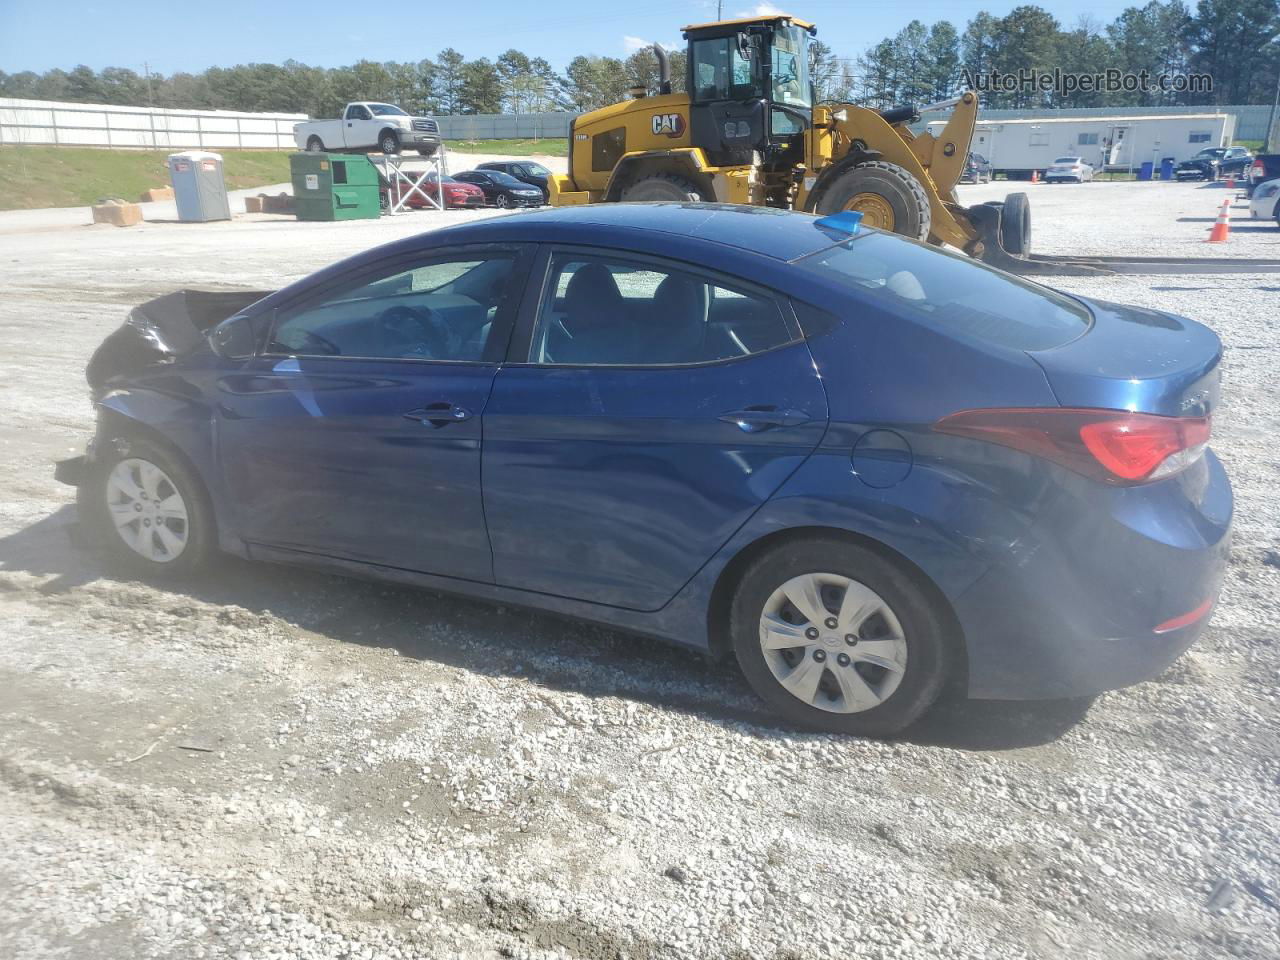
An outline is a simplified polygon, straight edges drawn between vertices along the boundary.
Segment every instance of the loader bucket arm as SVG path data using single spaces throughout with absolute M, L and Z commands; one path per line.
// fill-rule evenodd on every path
M 922 108 L 921 112 L 954 106 L 955 110 L 942 135 L 936 138 L 926 133 L 916 137 L 901 122 L 889 123 L 879 112 L 851 104 L 836 105 L 832 108 L 833 130 L 840 145 L 836 162 L 857 150 L 872 151 L 885 161 L 902 167 L 913 175 L 924 189 L 931 207 L 930 243 L 950 245 L 972 253 L 979 242 L 979 235 L 956 200 L 954 190 L 966 161 L 976 119 L 977 97 L 970 91 L 954 101 Z

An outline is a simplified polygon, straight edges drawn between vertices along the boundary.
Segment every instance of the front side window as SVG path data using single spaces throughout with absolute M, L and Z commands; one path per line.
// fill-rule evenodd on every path
M 734 36 L 711 39 L 698 40 L 693 43 L 693 65 L 694 99 L 700 101 L 757 99 L 763 95 L 759 85 L 756 81 L 750 60 L 743 57 Z
M 284 312 L 278 319 L 266 352 L 277 355 L 474 362 L 482 361 L 491 331 L 514 274 L 514 254 L 487 254 L 437 259 L 370 280 L 365 280 L 296 309 Z
M 788 343 L 794 339 L 777 303 L 769 297 L 719 284 L 697 275 L 640 262 L 566 254 L 553 256 L 548 292 L 542 305 L 530 352 L 530 361 L 550 365 L 658 366 L 710 362 L 748 356 Z
M 367 109 L 360 105 L 353 105 L 347 109 L 347 120 L 366 120 L 371 119 L 371 115 Z

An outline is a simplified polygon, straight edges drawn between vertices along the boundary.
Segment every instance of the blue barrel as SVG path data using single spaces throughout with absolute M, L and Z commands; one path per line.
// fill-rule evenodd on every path
M 1160 176 L 1162 180 L 1168 181 L 1173 179 L 1174 173 L 1174 157 L 1166 157 L 1161 160 Z
M 1154 166 L 1153 162 L 1148 161 L 1142 163 L 1139 169 L 1138 176 L 1138 181 L 1148 181 L 1152 180 L 1153 170 Z

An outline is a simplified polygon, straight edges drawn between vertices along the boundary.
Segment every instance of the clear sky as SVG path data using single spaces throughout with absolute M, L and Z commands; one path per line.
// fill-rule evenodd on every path
M 468 58 L 495 57 L 510 47 L 547 58 L 557 70 L 578 53 L 624 57 L 644 41 L 680 46 L 680 26 L 716 19 L 716 0 L 652 0 L 633 4 L 607 0 L 491 0 L 478 4 L 400 1 L 391 4 L 345 0 L 164 0 L 0 0 L 0 69 L 10 73 L 86 64 L 96 70 L 109 65 L 168 73 L 251 62 L 281 62 L 290 58 L 313 65 L 340 66 L 360 60 L 415 61 L 451 45 Z M 867 3 L 856 0 L 797 0 L 781 8 L 818 24 L 819 36 L 840 56 L 853 57 L 915 18 L 927 23 L 948 18 L 960 28 L 979 9 L 1001 16 L 1019 4 L 1014 0 L 921 0 Z M 1104 25 L 1127 6 L 1141 5 L 1142 0 L 1039 0 L 1066 26 L 1074 25 L 1083 13 Z M 755 0 L 723 0 L 724 17 L 748 15 L 765 6 Z

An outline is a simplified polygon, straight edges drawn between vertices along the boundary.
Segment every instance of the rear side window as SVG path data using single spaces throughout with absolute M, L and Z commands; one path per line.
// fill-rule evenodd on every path
M 771 298 L 711 282 L 705 277 L 644 262 L 563 254 L 553 257 L 551 279 L 534 334 L 530 361 L 550 365 L 660 366 L 710 362 L 748 356 L 791 342 L 794 337 L 777 303 Z
M 842 282 L 888 309 L 929 322 L 936 327 L 1005 347 L 1023 350 L 1042 350 L 1061 345 L 1086 332 L 1092 316 L 1077 302 L 1052 291 L 998 271 L 960 255 L 918 244 L 893 235 L 868 232 L 852 240 L 798 260 L 797 265 Z

